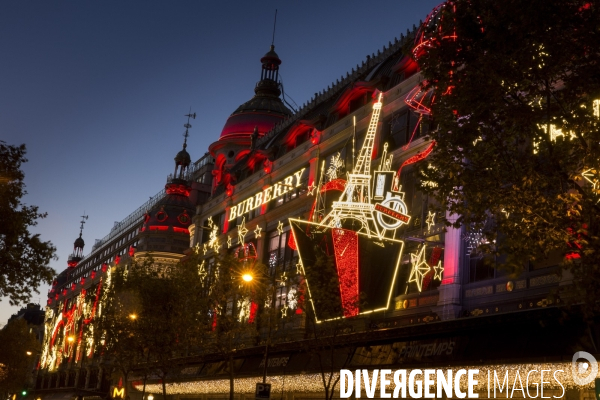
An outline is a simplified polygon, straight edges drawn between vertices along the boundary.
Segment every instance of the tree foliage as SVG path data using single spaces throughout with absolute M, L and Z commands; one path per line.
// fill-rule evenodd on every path
M 211 325 L 211 333 L 203 345 L 206 352 L 220 355 L 226 362 L 225 369 L 229 375 L 230 383 L 230 399 L 234 399 L 236 367 L 234 360 L 235 352 L 256 343 L 258 334 L 257 327 L 258 311 L 266 299 L 266 287 L 264 279 L 266 275 L 265 266 L 261 264 L 246 263 L 230 255 L 224 254 L 216 257 L 214 266 L 207 271 L 209 279 L 206 284 L 207 313 L 210 317 Z M 253 281 L 245 282 L 241 277 L 245 274 L 253 275 Z M 201 265 L 202 261 L 198 260 L 196 264 Z
M 482 229 L 487 243 L 481 250 L 497 255 L 507 255 L 506 265 L 515 271 L 558 254 L 563 266 L 572 272 L 582 297 L 593 307 L 597 307 L 595 294 L 600 288 L 600 243 L 599 238 L 600 216 L 600 121 L 594 113 L 594 100 L 600 99 L 600 7 L 597 2 L 582 0 L 457 0 L 448 3 L 424 30 L 427 42 L 417 61 L 426 80 L 423 88 L 435 91 L 432 113 L 438 128 L 430 134 L 437 143 L 427 163 L 421 166 L 421 178 L 429 183 L 423 189 L 435 197 L 449 213 L 448 223 L 473 229 Z
M 47 214 L 38 212 L 38 207 L 25 205 L 21 200 L 26 194 L 24 180 L 24 174 L 21 168 L 22 164 L 27 162 L 25 145 L 13 146 L 0 141 L 0 297 L 8 296 L 12 305 L 29 302 L 32 290 L 38 293 L 37 289 L 41 282 L 51 283 L 55 272 L 49 265 L 50 259 L 56 259 L 55 253 L 56 249 L 50 241 L 44 242 L 40 240 L 39 234 L 31 234 L 28 229 L 37 224 L 38 219 L 45 218 Z
M 34 361 L 41 345 L 36 340 L 35 334 L 30 332 L 29 328 L 26 321 L 22 319 L 15 319 L 7 324 L 0 332 L 0 393 L 5 398 L 10 394 L 19 392 L 25 388 L 28 381 L 35 366 Z

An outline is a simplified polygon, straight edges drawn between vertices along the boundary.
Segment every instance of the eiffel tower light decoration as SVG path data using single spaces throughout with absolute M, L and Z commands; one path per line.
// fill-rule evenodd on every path
M 392 155 L 388 155 L 387 145 L 384 145 L 379 166 L 373 172 L 371 164 L 377 129 L 382 107 L 382 93 L 378 93 L 366 134 L 353 169 L 343 184 L 343 190 L 338 200 L 333 202 L 330 211 L 320 220 L 315 214 L 307 221 L 293 218 L 289 219 L 300 260 L 301 270 L 305 276 L 309 298 L 314 310 L 317 322 L 333 316 L 321 316 L 321 306 L 326 300 L 318 292 L 313 299 L 311 291 L 312 283 L 322 280 L 322 272 L 318 267 L 317 254 L 324 254 L 333 260 L 339 284 L 340 303 L 343 314 L 336 317 L 351 317 L 359 314 L 389 309 L 394 289 L 394 284 L 400 264 L 404 242 L 396 237 L 397 228 L 410 221 L 403 195 L 398 185 L 399 176 L 392 168 Z M 320 203 L 323 169 L 313 209 L 324 211 L 324 204 Z M 362 291 L 368 298 L 368 305 L 361 305 L 357 302 Z M 378 280 L 368 279 L 374 274 L 378 275 Z M 387 282 L 383 287 L 376 282 Z
M 326 226 L 334 228 L 342 227 L 346 220 L 357 220 L 361 225 L 357 232 L 362 233 L 382 239 L 388 230 L 394 232 L 399 227 L 410 220 L 403 198 L 404 194 L 396 191 L 387 191 L 385 199 L 380 203 L 373 204 L 373 200 L 382 199 L 384 190 L 380 183 L 386 179 L 396 180 L 397 176 L 391 169 L 392 154 L 387 158 L 387 144 L 385 145 L 380 167 L 375 171 L 376 177 L 376 196 L 372 195 L 371 170 L 371 162 L 377 129 L 382 106 L 382 93 L 380 92 L 376 101 L 373 106 L 373 111 L 366 135 L 352 173 L 349 173 L 344 190 L 338 201 L 334 201 L 330 213 L 325 216 L 320 224 Z

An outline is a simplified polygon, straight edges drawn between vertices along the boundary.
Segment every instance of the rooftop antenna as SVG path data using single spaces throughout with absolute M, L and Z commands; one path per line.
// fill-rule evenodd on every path
M 272 38 L 272 42 L 271 46 L 274 46 L 274 41 L 276 25 L 277 12 L 277 8 L 275 11 L 274 24 Z
M 184 126 L 186 129 L 186 130 L 183 136 L 184 136 L 184 141 L 183 148 L 185 149 L 187 146 L 187 138 L 189 137 L 189 133 L 188 131 L 192 126 L 190 123 L 190 118 L 194 119 L 196 118 L 196 114 L 195 111 L 192 115 L 191 110 L 191 106 L 190 109 L 190 113 L 185 115 L 187 118 L 188 116 L 188 120 L 186 124 L 184 124 Z
M 88 215 L 85 215 L 85 211 L 84 210 L 84 215 L 81 216 L 82 220 L 79 222 L 81 223 L 80 228 L 80 238 L 82 235 L 82 233 L 84 226 L 85 223 L 88 218 Z

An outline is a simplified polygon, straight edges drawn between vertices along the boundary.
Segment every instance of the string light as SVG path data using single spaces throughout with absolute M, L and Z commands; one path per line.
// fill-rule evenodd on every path
M 341 299 L 344 316 L 347 317 L 358 315 L 359 311 L 357 303 L 359 292 L 358 282 L 359 274 L 359 246 L 358 235 L 356 232 L 344 229 L 332 229 L 332 235 L 339 282 Z
M 231 248 L 232 246 L 232 239 L 228 234 L 227 239 L 227 244 L 228 248 Z
M 338 178 L 339 173 L 341 169 L 344 164 L 344 160 L 341 157 L 340 151 L 336 153 L 330 160 L 330 164 L 326 173 L 327 176 L 330 182 Z
M 280 221 L 278 221 L 277 231 L 280 236 L 283 232 L 283 223 Z
M 256 238 L 257 238 L 261 237 L 261 233 L 262 227 L 261 229 L 260 225 L 257 225 L 254 231 L 255 237 Z
M 475 369 L 479 371 L 477 375 L 477 383 L 474 387 L 474 392 L 487 393 L 487 378 L 488 372 L 493 379 L 495 372 L 501 382 L 507 374 L 509 384 L 518 381 L 517 372 L 523 381 L 530 371 L 539 371 L 530 374 L 531 379 L 540 378 L 540 371 L 563 371 L 556 374 L 558 380 L 565 390 L 574 389 L 593 390 L 595 381 L 580 387 L 573 379 L 571 363 L 532 363 L 530 364 L 514 364 L 463 366 L 456 366 L 452 368 L 440 368 L 445 371 L 450 369 L 454 377 L 459 370 Z M 269 375 L 266 382 L 272 385 L 271 394 L 300 393 L 324 393 L 322 374 L 296 374 L 294 375 Z M 186 382 L 166 383 L 166 391 L 168 395 L 224 394 L 230 391 L 230 379 L 215 379 Z M 254 394 L 256 387 L 256 376 L 246 378 L 236 378 L 234 382 L 236 394 Z M 147 393 L 162 394 L 162 383 L 147 383 L 145 387 Z M 563 390 L 556 379 L 549 379 L 544 382 L 544 390 Z M 468 388 L 467 374 L 461 376 L 459 383 L 461 392 L 467 392 Z M 133 383 L 133 388 L 141 393 L 144 385 L 140 380 Z M 391 379 L 386 391 L 390 394 L 395 388 L 395 382 Z M 339 373 L 332 373 L 332 381 L 336 381 L 339 377 Z M 339 383 L 335 389 L 335 396 L 339 395 Z M 373 370 L 368 370 L 369 378 L 373 378 Z M 406 368 L 406 375 L 409 376 L 412 370 Z M 529 391 L 535 391 L 534 385 Z

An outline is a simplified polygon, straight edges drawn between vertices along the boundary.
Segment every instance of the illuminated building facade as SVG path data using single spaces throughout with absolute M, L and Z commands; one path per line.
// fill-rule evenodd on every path
M 466 228 L 445 228 L 433 208 L 433 200 L 419 189 L 428 182 L 418 182 L 414 170 L 416 163 L 425 163 L 434 145 L 427 135 L 434 123 L 427 106 L 430 94 L 419 91 L 421 78 L 416 63 L 401 51 L 407 41 L 421 40 L 415 32 L 386 45 L 294 112 L 282 102 L 278 74 L 281 62 L 273 46 L 261 60 L 262 71 L 252 99 L 238 107 L 229 117 L 218 139 L 209 146 L 209 153 L 193 165 L 185 149 L 176 156 L 176 169 L 165 189 L 120 224 L 83 259 L 76 242 L 75 264 L 61 274 L 49 296 L 46 342 L 37 386 L 43 390 L 81 385 L 91 392 L 107 393 L 108 384 L 94 360 L 86 361 L 85 353 L 95 344 L 88 342 L 79 327 L 92 318 L 102 282 L 110 277 L 111 266 L 122 261 L 132 248 L 139 253 L 152 251 L 159 263 L 175 263 L 189 247 L 204 256 L 208 273 L 213 269 L 216 252 L 249 250 L 267 267 L 275 297 L 270 300 L 278 315 L 266 368 L 275 392 L 289 399 L 321 398 L 322 384 L 314 348 L 322 348 L 334 361 L 329 370 L 350 369 L 448 367 L 514 370 L 558 368 L 567 369 L 574 351 L 583 350 L 594 353 L 594 343 L 600 343 L 600 331 L 579 319 L 561 320 L 560 296 L 550 300 L 549 293 L 569 283 L 569 275 L 557 276 L 559 259 L 533 265 L 515 279 L 494 267 L 497 261 L 481 256 L 476 249 L 482 242 L 482 233 Z M 183 359 L 181 368 L 167 392 L 180 398 L 223 398 L 229 389 L 223 358 Z M 257 342 L 235 353 L 238 398 L 251 398 L 265 366 L 266 333 Z M 328 310 L 327 300 L 311 289 L 320 284 L 326 268 L 317 255 L 328 254 L 335 268 L 337 308 L 340 314 Z M 315 318 L 326 328 L 328 320 L 344 317 L 349 323 L 335 344 L 310 338 L 307 318 Z M 140 398 L 143 385 L 137 375 L 128 382 L 129 397 Z M 150 376 L 144 390 L 156 394 L 162 391 L 158 378 Z M 559 386 L 548 386 L 549 393 L 562 397 Z M 573 382 L 565 379 L 569 391 Z M 72 331 L 75 341 L 68 343 Z
M 121 264 L 125 264 L 132 256 L 143 257 L 151 253 L 156 263 L 164 266 L 175 265 L 189 246 L 189 228 L 197 203 L 205 200 L 210 193 L 210 181 L 214 160 L 208 153 L 192 164 L 184 142 L 183 149 L 175 156 L 175 172 L 168 177 L 166 187 L 123 220 L 115 224 L 110 233 L 94 244 L 90 253 L 84 257 L 83 225 L 88 216 L 83 217 L 79 236 L 74 243 L 74 250 L 68 259 L 68 267 L 55 279 L 49 292 L 44 320 L 44 339 L 37 369 L 35 388 L 35 398 L 58 398 L 71 399 L 77 396 L 95 396 L 106 397 L 111 384 L 110 379 L 104 372 L 98 355 L 94 351 L 97 345 L 94 341 L 94 321 L 102 311 L 102 300 L 110 286 L 111 273 Z M 191 127 L 189 119 L 186 128 Z

